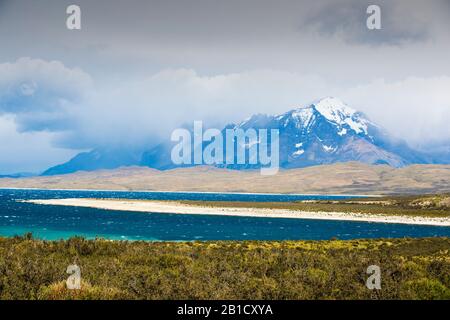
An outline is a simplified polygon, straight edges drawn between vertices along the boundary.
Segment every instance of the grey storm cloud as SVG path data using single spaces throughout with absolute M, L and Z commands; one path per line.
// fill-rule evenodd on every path
M 11 61 L 25 55 L 50 60 L 58 60 L 69 66 L 78 66 L 87 71 L 92 75 L 106 78 L 153 74 L 167 68 L 191 68 L 201 73 L 212 75 L 256 69 L 275 69 L 310 74 L 324 74 L 328 77 L 342 77 L 343 73 L 349 78 L 344 81 L 366 81 L 367 75 L 357 71 L 362 69 L 374 76 L 390 78 L 399 78 L 411 75 L 410 63 L 425 58 L 429 63 L 414 66 L 415 74 L 442 72 L 442 66 L 437 64 L 444 59 L 444 53 L 449 46 L 448 22 L 450 18 L 449 0 L 379 0 L 375 1 L 363 0 L 233 0 L 221 1 L 199 0 L 81 0 L 75 1 L 82 9 L 82 30 L 76 32 L 68 31 L 65 26 L 66 6 L 74 1 L 66 0 L 2 0 L 7 4 L 0 14 L 0 38 L 2 42 L 0 61 Z M 382 8 L 382 30 L 370 31 L 365 27 L 366 9 L 369 4 L 379 4 Z M 404 52 L 384 52 L 380 55 L 372 50 L 380 45 L 393 46 L 401 44 Z M 328 59 L 328 52 L 332 52 L 341 66 Z M 378 65 L 367 71 L 367 60 L 374 61 Z M 389 62 L 393 56 L 397 58 L 402 53 L 401 61 L 394 61 L 395 69 Z M 422 50 L 410 49 L 410 45 L 422 45 Z
M 429 40 L 433 36 L 432 29 L 433 23 L 435 23 L 433 13 L 430 16 L 430 8 L 434 8 L 431 12 L 441 11 L 450 15 L 450 2 L 447 0 L 434 0 L 430 1 L 410 0 L 376 0 L 378 1 L 368 0 L 355 1 L 349 0 L 341 0 L 339 1 L 325 1 L 315 8 L 307 19 L 303 21 L 302 27 L 313 29 L 324 35 L 333 36 L 339 36 L 351 43 L 356 43 L 374 45 L 400 45 L 411 42 L 421 42 Z M 369 5 L 378 5 L 381 10 L 381 20 L 382 28 L 379 30 L 369 30 L 366 26 L 367 17 L 370 15 L 366 11 Z

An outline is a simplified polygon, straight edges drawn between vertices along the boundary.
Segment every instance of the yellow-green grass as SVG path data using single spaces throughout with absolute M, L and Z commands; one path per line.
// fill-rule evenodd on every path
M 42 241 L 28 237 L 0 238 L 0 299 L 7 299 L 450 299 L 450 238 L 332 241 L 292 241 L 270 242 L 265 241 L 221 242 L 195 242 L 161 243 L 90 240 L 75 238 L 64 241 Z M 65 282 L 68 276 L 66 269 L 69 264 L 77 264 L 81 269 L 82 283 L 81 290 L 67 290 Z M 381 269 L 381 290 L 370 290 L 366 287 L 367 269 L 371 265 L 378 265 Z

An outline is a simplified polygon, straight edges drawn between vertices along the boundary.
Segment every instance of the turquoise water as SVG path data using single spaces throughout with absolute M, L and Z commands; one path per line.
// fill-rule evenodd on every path
M 198 240 L 321 240 L 335 237 L 341 239 L 376 238 L 450 236 L 450 227 L 444 227 L 341 221 L 297 219 L 239 217 L 228 217 L 213 215 L 188 215 L 153 213 L 142 213 L 64 206 L 47 206 L 20 202 L 16 200 L 64 198 L 118 198 L 172 200 L 209 200 L 232 201 L 291 201 L 309 199 L 341 199 L 346 197 L 340 196 L 326 196 L 239 194 L 199 193 L 135 192 L 86 191 L 33 190 L 0 190 L 0 236 L 12 236 L 32 232 L 34 237 L 47 240 L 66 239 L 73 236 L 82 236 L 88 238 L 100 237 L 115 240 L 183 241 Z

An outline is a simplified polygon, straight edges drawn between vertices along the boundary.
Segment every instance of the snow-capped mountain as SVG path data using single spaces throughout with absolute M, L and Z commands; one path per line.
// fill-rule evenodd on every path
M 278 129 L 280 133 L 280 156 L 281 166 L 287 168 L 301 167 L 320 164 L 348 161 L 359 161 L 371 164 L 387 164 L 397 167 L 403 166 L 409 163 L 409 156 L 405 158 L 394 151 L 393 144 L 402 145 L 401 142 L 394 143 L 382 129 L 371 121 L 363 114 L 351 108 L 337 98 L 327 97 L 305 107 L 300 107 L 279 115 L 272 116 L 262 115 L 256 115 L 238 125 L 237 128 L 247 129 L 252 128 L 258 129 L 263 128 Z M 404 144 L 408 152 L 413 152 Z
M 353 109 L 337 98 L 328 97 L 303 107 L 299 107 L 285 113 L 277 115 L 269 115 L 257 114 L 238 124 L 227 125 L 223 130 L 231 128 L 240 129 L 278 129 L 280 136 L 280 166 L 287 169 L 315 165 L 351 161 L 358 161 L 369 164 L 385 164 L 395 167 L 400 167 L 415 163 L 448 163 L 450 159 L 437 158 L 432 155 L 419 152 L 410 148 L 404 141 L 392 137 L 379 126 L 368 119 L 364 114 Z M 48 175 L 68 173 L 80 170 L 94 170 L 104 168 L 111 168 L 128 165 L 141 165 L 163 170 L 177 167 L 172 162 L 170 156 L 171 150 L 174 144 L 168 141 L 142 153 L 139 161 L 135 154 L 129 156 L 128 151 L 115 150 L 114 152 L 104 153 L 100 150 L 94 150 L 90 153 L 80 154 L 65 164 L 51 168 L 44 173 Z M 257 168 L 259 165 L 226 165 L 230 168 L 239 169 Z M 94 159 L 102 159 L 101 164 Z

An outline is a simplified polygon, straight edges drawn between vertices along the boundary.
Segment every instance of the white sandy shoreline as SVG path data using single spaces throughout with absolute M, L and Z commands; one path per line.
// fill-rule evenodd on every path
M 438 226 L 450 226 L 450 218 L 419 217 L 417 216 L 396 216 L 341 212 L 311 212 L 283 209 L 255 208 L 210 207 L 205 206 L 193 205 L 172 201 L 134 200 L 102 199 L 94 199 L 77 198 L 73 199 L 58 199 L 36 200 L 21 200 L 25 202 L 43 205 L 53 205 L 85 207 L 110 210 L 156 213 L 186 214 L 197 215 L 210 215 L 233 216 L 251 217 L 309 219 L 351 221 L 402 224 L 427 225 Z

